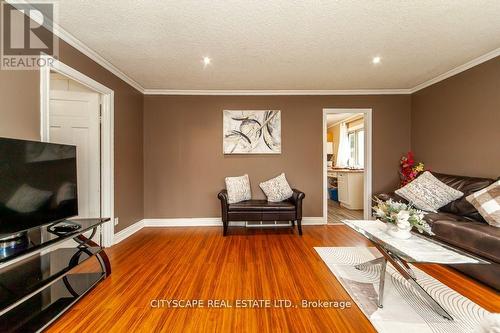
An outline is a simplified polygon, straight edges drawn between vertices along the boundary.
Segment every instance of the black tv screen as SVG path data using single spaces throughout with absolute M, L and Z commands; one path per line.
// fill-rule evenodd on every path
M 0 238 L 4 238 L 10 235 L 78 215 L 76 146 L 4 138 L 0 138 Z

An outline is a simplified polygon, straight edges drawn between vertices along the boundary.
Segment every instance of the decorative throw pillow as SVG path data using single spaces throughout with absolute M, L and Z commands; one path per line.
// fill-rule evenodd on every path
M 225 177 L 226 188 L 228 193 L 228 203 L 235 203 L 251 199 L 251 189 L 248 175 L 246 174 L 239 177 Z
M 274 178 L 264 182 L 259 185 L 267 197 L 269 202 L 280 202 L 292 197 L 293 191 L 289 185 L 287 181 L 284 172 L 278 176 Z
M 428 171 L 426 171 L 413 181 L 394 192 L 408 201 L 417 208 L 426 211 L 437 212 L 438 209 L 453 201 L 458 199 L 463 196 L 463 193 L 447 185 L 439 180 Z
M 472 204 L 478 211 L 485 220 L 489 224 L 496 227 L 500 227 L 500 180 L 493 183 L 489 186 L 470 195 L 466 197 L 466 200 Z

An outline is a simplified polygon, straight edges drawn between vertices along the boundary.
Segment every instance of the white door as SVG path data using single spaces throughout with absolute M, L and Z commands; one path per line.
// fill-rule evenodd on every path
M 77 145 L 77 173 L 78 195 L 78 207 L 79 213 L 78 217 L 82 218 L 95 217 L 100 217 L 100 147 L 99 108 L 99 94 L 90 92 L 59 91 L 51 89 L 50 94 L 49 125 L 49 134 L 50 142 L 56 143 Z

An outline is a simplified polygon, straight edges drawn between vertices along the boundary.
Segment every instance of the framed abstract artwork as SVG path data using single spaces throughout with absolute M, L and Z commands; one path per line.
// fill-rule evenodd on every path
M 223 148 L 224 154 L 281 154 L 281 111 L 277 110 L 223 110 Z

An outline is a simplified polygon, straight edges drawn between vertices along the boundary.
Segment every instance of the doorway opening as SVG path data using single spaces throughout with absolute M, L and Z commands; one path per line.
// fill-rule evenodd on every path
M 324 195 L 324 217 L 327 224 L 339 224 L 346 219 L 354 220 L 369 219 L 371 214 L 371 175 L 372 171 L 371 150 L 371 109 L 323 109 L 323 152 L 324 175 L 323 179 Z
M 44 62 L 51 65 L 40 69 L 41 77 L 41 141 L 77 145 L 77 170 L 79 218 L 87 218 L 110 217 L 111 221 L 104 224 L 102 232 L 102 244 L 107 247 L 113 246 L 114 230 L 114 211 L 113 164 L 113 91 L 70 67 L 54 59 Z
M 48 124 L 49 130 L 48 142 L 68 144 L 77 146 L 77 159 L 78 207 L 79 213 L 78 218 L 100 218 L 102 209 L 100 175 L 100 153 L 101 147 L 100 138 L 101 134 L 100 117 L 101 97 L 99 93 L 55 71 L 50 71 L 49 110 Z

